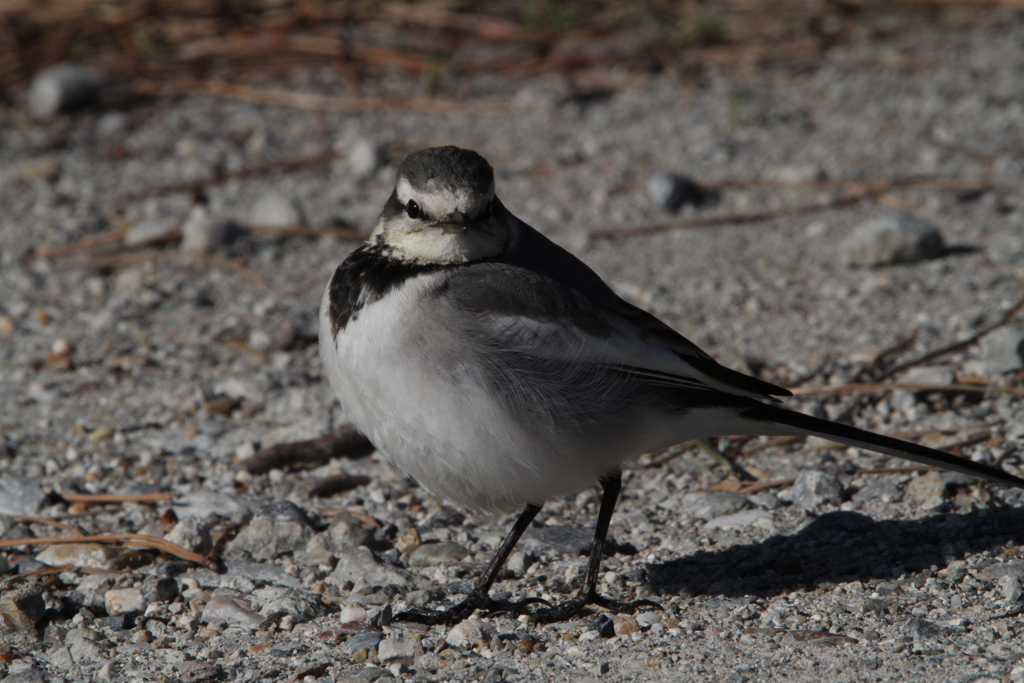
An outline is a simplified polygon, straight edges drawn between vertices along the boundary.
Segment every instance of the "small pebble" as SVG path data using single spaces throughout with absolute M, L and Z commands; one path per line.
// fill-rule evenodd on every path
M 205 555 L 213 550 L 213 541 L 209 527 L 203 520 L 194 516 L 188 516 L 179 520 L 164 538 L 168 541 L 176 544 L 190 551 Z
M 487 647 L 495 632 L 491 625 L 475 617 L 470 617 L 452 627 L 445 636 L 445 640 L 451 645 L 458 648 L 464 648 L 468 647 L 481 648 Z
M 791 490 L 791 499 L 793 504 L 798 507 L 809 510 L 824 504 L 839 504 L 842 500 L 842 485 L 835 476 L 818 470 L 804 470 L 798 476 Z
M 418 633 L 411 631 L 401 631 L 391 633 L 378 644 L 378 660 L 385 665 L 401 664 L 407 666 L 413 665 L 417 647 L 421 637 Z
M 656 172 L 648 178 L 646 187 L 649 198 L 658 206 L 672 212 L 676 212 L 686 204 L 699 206 L 710 200 L 710 193 L 686 176 L 665 172 Z
M 216 219 L 210 215 L 209 211 L 204 205 L 194 205 L 181 227 L 182 235 L 181 249 L 186 252 L 199 253 L 210 253 L 229 243 L 232 237 L 233 227 L 230 222 Z
M 636 618 L 627 616 L 628 617 L 615 617 L 613 620 L 615 634 L 620 636 L 640 632 L 641 626 Z
M 339 620 L 343 623 L 353 623 L 364 622 L 367 618 L 367 612 L 365 608 L 358 603 L 350 603 L 343 607 L 339 615 Z
M 260 197 L 253 205 L 249 213 L 249 224 L 266 227 L 292 227 L 305 225 L 305 215 L 295 200 L 272 192 Z
M 408 561 L 409 567 L 423 567 L 456 564 L 469 555 L 470 551 L 463 546 L 452 542 L 442 542 L 438 543 L 426 543 L 419 546 L 410 554 Z
M 48 67 L 35 74 L 29 87 L 27 95 L 27 105 L 30 116 L 39 120 L 51 119 L 59 113 L 74 111 L 98 102 L 104 82 L 99 73 L 90 66 L 76 62 L 61 62 Z
M 729 491 L 688 492 L 681 497 L 679 505 L 680 510 L 694 517 L 707 520 L 738 512 L 749 505 L 746 497 L 738 493 Z
M 252 610 L 249 600 L 241 596 L 227 595 L 220 595 L 212 597 L 202 610 L 201 621 L 211 624 L 216 624 L 224 622 L 243 625 L 256 626 L 264 621 L 265 617 Z
M 380 166 L 382 159 L 380 148 L 371 140 L 361 137 L 349 145 L 345 153 L 345 161 L 348 169 L 356 179 L 363 179 L 373 176 Z
M 1024 369 L 1024 324 L 1014 324 L 997 329 L 985 337 L 982 343 L 983 353 L 982 358 L 986 373 L 994 375 Z
M 910 263 L 942 256 L 945 250 L 943 238 L 936 227 L 913 214 L 898 212 L 856 226 L 839 244 L 839 255 L 842 262 L 851 267 L 875 267 L 903 263 Z
M 175 233 L 174 228 L 168 220 L 150 220 L 138 221 L 130 227 L 124 238 L 124 245 L 129 246 L 144 246 L 170 240 Z
M 41 509 L 48 497 L 35 479 L 5 472 L 0 478 L 0 514 L 27 515 L 36 515 Z
M 142 591 L 138 588 L 132 587 L 127 588 L 113 589 L 107 591 L 104 596 L 104 602 L 107 612 L 112 615 L 127 614 L 144 611 L 146 605 L 146 601 Z

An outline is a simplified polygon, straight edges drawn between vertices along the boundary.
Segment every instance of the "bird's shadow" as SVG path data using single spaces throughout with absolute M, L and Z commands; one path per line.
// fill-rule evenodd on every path
M 916 520 L 874 520 L 860 513 L 844 511 L 823 514 L 794 534 L 774 536 L 760 542 L 734 546 L 720 550 L 701 551 L 689 556 L 647 566 L 647 579 L 652 586 L 667 594 L 770 597 L 803 588 L 812 588 L 824 582 L 838 583 L 892 578 L 936 567 L 940 569 L 955 559 L 1003 546 L 1009 541 L 1018 544 L 1024 543 L 1024 509 L 978 510 L 963 514 L 939 514 Z

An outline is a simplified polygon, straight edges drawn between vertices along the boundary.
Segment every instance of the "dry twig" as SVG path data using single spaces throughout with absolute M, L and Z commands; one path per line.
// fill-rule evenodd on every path
M 107 534 L 67 537 L 43 537 L 0 540 L 0 548 L 27 546 L 81 543 L 118 544 L 134 547 L 143 547 L 158 550 L 182 559 L 206 566 L 211 566 L 212 562 L 209 558 L 186 549 L 178 545 L 157 537 L 131 533 Z
M 250 473 L 261 474 L 275 468 L 282 468 L 327 462 L 333 458 L 351 457 L 373 447 L 370 441 L 350 424 L 311 440 L 278 444 L 261 450 L 242 463 Z
M 401 110 L 435 114 L 500 115 L 507 111 L 508 105 L 501 103 L 466 103 L 448 100 L 428 98 L 343 97 L 289 92 L 284 90 L 262 88 L 219 81 L 209 81 L 183 78 L 163 82 L 140 80 L 133 82 L 132 89 L 135 94 L 144 96 L 167 95 L 206 95 L 258 104 L 282 106 L 307 110 L 360 113 L 360 112 Z
M 129 502 L 148 503 L 155 503 L 167 501 L 173 499 L 174 494 L 163 492 L 154 492 L 139 494 L 95 494 L 73 493 L 63 493 L 59 495 L 65 502 L 89 505 L 100 504 L 112 504 Z

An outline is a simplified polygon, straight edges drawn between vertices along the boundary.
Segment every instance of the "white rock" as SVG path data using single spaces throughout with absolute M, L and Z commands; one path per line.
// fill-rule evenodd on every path
M 359 179 L 368 178 L 375 174 L 381 163 L 382 157 L 379 147 L 371 140 L 361 138 L 356 140 L 347 148 L 345 156 L 346 165 L 353 176 Z
M 208 623 L 216 624 L 225 622 L 243 625 L 255 626 L 263 622 L 265 618 L 251 608 L 250 601 L 241 596 L 227 595 L 219 595 L 211 598 L 202 611 L 201 621 Z
M 924 366 L 913 368 L 906 372 L 900 380 L 901 383 L 910 384 L 920 384 L 945 385 L 953 383 L 955 376 L 954 372 L 950 368 L 939 366 Z
M 983 342 L 985 371 L 989 374 L 999 374 L 1024 368 L 1024 324 L 1014 324 L 999 329 L 986 336 Z
M 251 208 L 249 215 L 249 223 L 253 225 L 271 227 L 289 227 L 305 225 L 305 217 L 301 208 L 295 200 L 273 192 L 261 197 Z
M 228 243 L 231 237 L 231 225 L 228 221 L 218 220 L 211 216 L 207 208 L 201 205 L 196 205 L 191 210 L 188 216 L 182 225 L 182 238 L 181 249 L 188 252 L 199 253 L 209 253 Z
M 85 64 L 73 62 L 63 62 L 47 67 L 35 75 L 28 90 L 27 101 L 29 114 L 34 118 L 42 120 L 51 118 L 60 112 L 71 111 L 92 104 L 98 100 L 103 86 L 103 79 L 96 70 Z
M 140 246 L 164 240 L 170 238 L 174 231 L 173 227 L 169 221 L 161 220 L 144 220 L 136 223 L 131 226 L 124 238 L 124 243 L 129 246 Z
M 362 622 L 366 621 L 367 615 L 366 609 L 360 603 L 352 603 L 344 606 L 340 612 L 339 619 L 341 623 Z
M 495 633 L 494 628 L 489 624 L 475 617 L 471 617 L 453 626 L 445 637 L 446 641 L 451 645 L 458 648 L 473 647 L 483 648 L 488 646 Z
M 104 602 L 107 612 L 112 615 L 142 612 L 146 606 L 146 601 L 142 591 L 134 587 L 112 589 L 107 591 L 104 596 Z

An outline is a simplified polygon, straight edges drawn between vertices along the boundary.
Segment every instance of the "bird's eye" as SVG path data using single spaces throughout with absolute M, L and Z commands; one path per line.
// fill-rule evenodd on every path
M 415 219 L 419 218 L 422 214 L 421 208 L 418 203 L 414 200 L 409 200 L 406 206 L 406 212 L 409 218 Z

